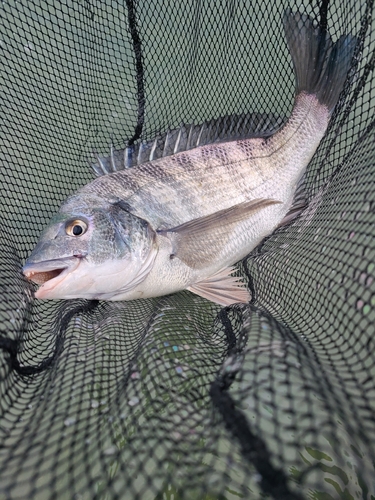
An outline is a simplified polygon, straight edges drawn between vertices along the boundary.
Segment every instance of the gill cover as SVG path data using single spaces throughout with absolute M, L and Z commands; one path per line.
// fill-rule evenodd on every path
M 155 233 L 146 221 L 135 216 L 127 210 L 128 206 L 119 199 L 111 203 L 99 198 L 82 199 L 78 194 L 69 198 L 62 206 L 59 212 L 51 221 L 50 225 L 43 233 L 40 240 L 22 270 L 27 278 L 42 285 L 34 296 L 44 299 L 68 299 L 72 298 L 109 299 L 138 285 L 147 275 L 151 268 L 157 252 L 155 245 Z

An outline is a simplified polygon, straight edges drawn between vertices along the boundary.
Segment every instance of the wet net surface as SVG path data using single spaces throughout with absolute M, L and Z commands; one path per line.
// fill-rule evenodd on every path
M 106 155 L 112 142 L 116 148 L 135 147 L 173 128 L 256 111 L 262 115 L 287 117 L 293 105 L 294 76 L 282 29 L 283 2 L 125 2 L 1 2 L 0 9 L 1 95 L 0 138 L 1 152 L 0 335 L 0 499 L 235 499 L 239 498 L 314 499 L 370 499 L 375 497 L 375 390 L 374 379 L 375 261 L 374 224 L 375 220 L 374 49 L 373 2 L 353 1 L 289 5 L 327 24 L 334 41 L 345 32 L 359 37 L 353 68 L 328 131 L 307 170 L 308 207 L 296 221 L 270 236 L 238 267 L 252 294 L 252 303 L 223 309 L 187 292 L 148 300 L 118 303 L 77 300 L 52 302 L 34 301 L 32 287 L 23 277 L 20 269 L 46 223 L 66 196 L 95 177 L 86 160 L 93 151 Z

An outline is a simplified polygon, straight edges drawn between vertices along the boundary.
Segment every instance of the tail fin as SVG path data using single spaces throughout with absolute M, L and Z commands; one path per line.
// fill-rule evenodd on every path
M 287 42 L 293 61 L 296 78 L 296 95 L 302 92 L 316 95 L 320 103 L 326 106 L 331 114 L 338 100 L 348 73 L 357 39 L 350 35 L 342 35 L 334 44 L 328 32 L 319 26 L 314 26 L 313 21 L 309 16 L 299 13 L 292 13 L 289 8 L 285 12 L 283 21 Z

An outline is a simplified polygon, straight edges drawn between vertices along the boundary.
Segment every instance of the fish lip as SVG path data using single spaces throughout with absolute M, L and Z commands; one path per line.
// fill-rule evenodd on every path
M 41 285 L 35 294 L 35 298 L 43 298 L 47 293 L 55 288 L 61 281 L 65 279 L 67 275 L 73 272 L 78 266 L 84 256 L 79 255 L 61 259 L 56 259 L 47 261 L 35 262 L 37 263 L 32 262 L 26 263 L 22 269 L 23 273 L 27 279 Z M 57 275 L 45 281 L 41 281 L 33 280 L 33 276 L 42 273 L 54 272 L 52 271 L 60 271 Z

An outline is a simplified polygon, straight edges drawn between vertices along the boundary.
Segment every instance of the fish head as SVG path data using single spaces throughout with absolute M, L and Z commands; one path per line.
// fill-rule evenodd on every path
M 155 241 L 155 233 L 146 221 L 132 214 L 126 204 L 120 200 L 109 201 L 97 196 L 72 195 L 61 207 L 42 234 L 35 248 L 26 261 L 22 271 L 28 279 L 40 285 L 34 297 L 42 299 L 67 299 L 76 298 L 116 300 L 116 296 L 132 289 L 146 277 L 151 268 L 157 252 Z

